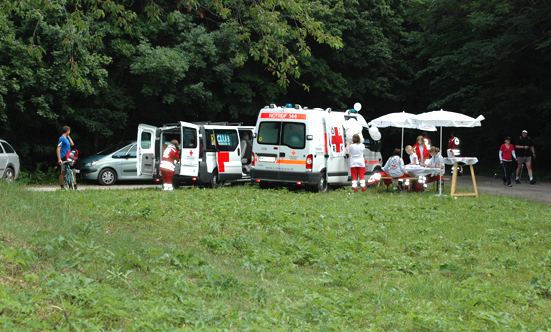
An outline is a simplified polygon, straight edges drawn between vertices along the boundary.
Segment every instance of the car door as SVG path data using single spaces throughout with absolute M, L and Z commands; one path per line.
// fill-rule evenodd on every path
M 136 162 L 137 148 L 137 144 L 134 143 L 120 150 L 112 157 L 114 158 L 117 156 L 120 161 L 120 169 L 119 178 L 124 179 L 134 179 L 138 177 L 137 172 Z
M 196 177 L 199 173 L 200 146 L 199 141 L 199 126 L 191 123 L 184 122 L 180 122 L 181 132 L 181 140 L 180 169 L 179 175 Z
M 137 173 L 139 175 L 145 175 L 153 177 L 155 170 L 155 139 L 156 131 L 157 127 L 145 124 L 141 124 L 138 126 L 137 145 L 137 157 L 136 161 Z
M 3 176 L 7 166 L 8 160 L 8 155 L 6 154 L 1 141 L 0 143 L 0 178 Z
M 237 179 L 242 177 L 241 150 L 239 143 L 240 143 L 237 129 L 233 128 L 225 128 L 221 129 L 214 129 L 214 133 L 217 153 L 217 164 L 219 176 L 221 180 Z

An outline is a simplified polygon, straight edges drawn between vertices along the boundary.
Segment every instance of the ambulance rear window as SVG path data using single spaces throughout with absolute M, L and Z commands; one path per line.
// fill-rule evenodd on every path
M 260 145 L 261 144 L 279 145 L 279 131 L 281 126 L 281 122 L 260 122 L 259 129 L 257 141 Z
M 292 122 L 260 122 L 259 131 L 257 141 L 259 144 L 282 145 L 297 149 L 303 149 L 305 146 L 305 129 L 306 127 L 304 123 Z
M 283 128 L 282 141 L 282 145 L 285 145 L 295 149 L 303 149 L 305 146 L 305 123 L 296 123 L 284 122 L 282 126 Z

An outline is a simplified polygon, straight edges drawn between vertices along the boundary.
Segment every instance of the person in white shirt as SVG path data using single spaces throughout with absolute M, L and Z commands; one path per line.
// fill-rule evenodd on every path
M 426 183 L 430 183 L 439 180 L 442 176 L 444 172 L 444 161 L 440 153 L 439 154 L 440 150 L 438 147 L 433 146 L 430 148 L 430 152 L 431 158 L 427 167 L 430 168 L 437 168 L 441 169 L 440 174 L 433 176 L 430 175 L 426 177 Z
M 361 142 L 360 136 L 358 134 L 354 134 L 352 138 L 352 143 L 354 144 L 347 143 L 347 151 L 350 155 L 350 166 L 352 181 L 352 187 L 356 193 L 358 190 L 357 185 L 358 181 L 357 180 L 359 176 L 360 181 L 360 185 L 362 189 L 362 193 L 366 191 L 365 182 L 365 165 L 364 152 L 365 146 Z
M 401 153 L 401 149 L 395 149 L 392 156 L 387 161 L 382 171 L 378 173 L 378 176 L 372 176 L 369 181 L 368 185 L 377 184 L 381 176 L 382 177 L 390 177 L 398 179 L 403 178 L 409 177 L 409 173 L 406 171 L 404 163 L 402 158 L 400 157 Z M 383 181 L 386 186 L 390 186 L 392 183 L 392 179 L 384 179 Z M 399 180 L 398 190 L 404 190 L 400 179 Z
M 410 163 L 406 165 L 419 165 L 419 160 L 411 145 L 407 145 L 405 148 L 406 153 L 408 154 L 410 159 Z

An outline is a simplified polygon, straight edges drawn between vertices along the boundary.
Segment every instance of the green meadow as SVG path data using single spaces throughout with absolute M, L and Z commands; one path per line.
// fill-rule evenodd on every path
M 326 194 L 285 190 L 260 190 L 256 185 L 225 187 L 219 190 L 187 188 L 165 193 L 158 189 L 38 192 L 26 190 L 26 186 L 0 184 L 0 329 L 4 331 L 505 331 L 551 331 L 551 210 L 549 205 L 483 194 L 478 197 L 436 197 L 431 191 L 420 194 L 396 193 L 389 191 L 354 193 L 349 189 L 333 190 Z

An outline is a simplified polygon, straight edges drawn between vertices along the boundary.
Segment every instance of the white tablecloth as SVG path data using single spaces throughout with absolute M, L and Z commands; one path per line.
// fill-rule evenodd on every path
M 439 174 L 439 172 L 438 168 L 431 168 L 414 165 L 406 165 L 405 167 L 408 173 L 413 177 L 425 176 L 432 175 L 430 176 L 435 176 Z
M 477 163 L 478 161 L 479 160 L 475 157 L 450 157 L 448 158 L 444 158 L 444 162 L 448 165 L 452 165 L 456 163 L 462 163 L 468 165 L 473 165 Z

